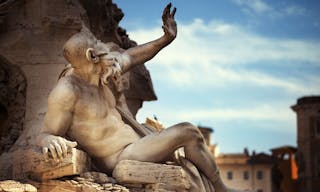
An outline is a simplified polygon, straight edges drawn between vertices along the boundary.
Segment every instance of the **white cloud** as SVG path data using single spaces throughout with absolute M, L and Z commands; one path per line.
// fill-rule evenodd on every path
M 157 80 L 169 82 L 179 86 L 189 86 L 205 88 L 217 86 L 224 86 L 230 84 L 250 84 L 258 86 L 275 87 L 284 89 L 284 90 L 301 94 L 311 94 L 319 90 L 318 85 L 314 82 L 319 82 L 320 77 L 307 74 L 303 77 L 289 77 L 285 75 L 280 77 L 264 72 L 263 69 L 259 70 L 252 70 L 249 66 L 253 66 L 257 69 L 261 63 L 273 68 L 273 65 L 282 65 L 282 63 L 292 63 L 290 67 L 294 68 L 296 63 L 304 63 L 319 66 L 320 62 L 320 56 L 317 51 L 320 50 L 320 43 L 301 40 L 283 39 L 274 39 L 261 36 L 253 33 L 239 26 L 231 24 L 215 21 L 204 23 L 201 19 L 197 19 L 188 24 L 178 23 L 179 30 L 177 39 L 168 47 L 161 51 L 151 62 L 156 64 L 147 66 L 155 69 L 152 75 Z M 140 43 L 157 38 L 162 35 L 161 27 L 147 30 L 142 29 L 130 32 L 131 38 L 136 40 Z M 305 79 L 317 79 L 305 85 Z
M 232 122 L 241 120 L 249 123 L 265 121 L 263 122 L 280 122 L 284 123 L 291 122 L 295 122 L 295 117 L 294 112 L 290 110 L 287 106 L 285 106 L 274 104 L 273 106 L 269 105 L 260 105 L 252 107 L 242 108 L 210 108 L 201 108 L 186 106 L 186 108 L 171 108 L 168 106 L 161 107 L 161 106 L 156 107 L 153 104 L 151 108 L 145 106 L 138 114 L 138 122 L 144 122 L 145 117 L 152 117 L 155 113 L 159 119 L 163 122 L 166 127 L 170 126 L 174 124 L 186 121 L 192 122 L 196 124 L 200 122 L 223 122 Z M 287 130 L 283 130 L 288 132 L 292 131 L 292 127 L 287 127 Z M 279 128 L 272 126 L 268 128 L 277 130 Z
M 320 42 L 300 39 L 278 39 L 262 36 L 252 32 L 238 25 L 217 21 L 205 22 L 199 19 L 187 24 L 178 22 L 178 35 L 176 40 L 162 51 L 154 58 L 147 65 L 155 82 L 161 82 L 162 87 L 168 85 L 185 90 L 191 90 L 185 94 L 191 94 L 195 91 L 210 90 L 214 92 L 222 88 L 244 87 L 248 85 L 258 88 L 268 88 L 279 95 L 289 95 L 284 102 L 282 98 L 265 98 L 264 102 L 250 99 L 244 95 L 252 95 L 257 94 L 248 89 L 243 89 L 242 95 L 246 104 L 236 107 L 225 105 L 217 107 L 211 105 L 205 95 L 202 102 L 195 99 L 194 103 L 188 103 L 182 98 L 172 98 L 179 102 L 183 103 L 181 107 L 173 107 L 164 100 L 153 103 L 145 103 L 142 109 L 138 114 L 138 119 L 141 123 L 145 117 L 152 117 L 155 113 L 166 126 L 188 120 L 194 123 L 204 122 L 212 125 L 218 122 L 220 127 L 227 122 L 238 121 L 251 123 L 266 122 L 276 123 L 269 128 L 278 131 L 279 125 L 287 132 L 292 132 L 295 120 L 294 112 L 289 109 L 290 104 L 294 103 L 296 98 L 304 95 L 319 94 L 320 77 L 316 71 L 310 72 L 311 68 L 319 70 L 320 66 Z M 141 29 L 129 32 L 131 38 L 140 43 L 144 43 L 162 36 L 161 23 L 158 28 L 146 29 Z M 299 67 L 297 76 L 289 76 L 287 72 Z M 277 75 L 259 66 L 264 65 L 269 69 L 278 70 Z M 208 103 L 207 107 L 202 103 Z M 174 97 L 174 93 L 169 93 Z M 269 125 L 265 125 L 267 130 Z
M 268 5 L 268 4 L 261 0 L 234 0 L 232 1 L 239 5 L 243 6 L 247 6 L 248 7 L 257 13 L 262 13 L 272 10 L 271 6 Z
M 285 108 L 286 109 L 282 111 L 277 113 L 274 112 L 274 108 L 270 106 L 256 106 L 258 107 L 250 108 L 234 109 L 230 108 L 218 109 L 203 109 L 197 110 L 187 111 L 176 113 L 176 116 L 181 119 L 188 119 L 192 121 L 207 119 L 210 119 L 228 120 L 228 121 L 233 120 L 272 120 L 287 121 L 287 120 L 292 118 L 293 117 L 292 113 L 289 109 Z

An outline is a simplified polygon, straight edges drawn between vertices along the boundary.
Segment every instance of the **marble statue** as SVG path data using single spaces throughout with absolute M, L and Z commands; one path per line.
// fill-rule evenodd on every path
M 98 40 L 88 31 L 84 30 L 74 35 L 65 43 L 63 51 L 64 56 L 71 65 L 72 69 L 65 76 L 60 79 L 55 87 L 51 92 L 48 99 L 48 110 L 45 116 L 44 125 L 37 139 L 37 145 L 41 147 L 46 158 L 51 157 L 58 162 L 66 156 L 68 149 L 78 146 L 89 154 L 104 172 L 109 173 L 113 170 L 116 164 L 122 160 L 133 160 L 149 162 L 164 162 L 173 154 L 176 149 L 183 147 L 186 159 L 192 162 L 211 182 L 217 192 L 230 191 L 221 180 L 216 163 L 207 148 L 204 140 L 198 128 L 189 123 L 181 123 L 158 132 L 152 133 L 142 137 L 130 126 L 123 121 L 116 107 L 117 101 L 110 88 L 110 84 L 117 82 L 121 75 L 133 68 L 153 58 L 158 52 L 169 44 L 176 38 L 177 28 L 174 16 L 177 8 L 171 9 L 171 3 L 164 9 L 162 17 L 164 34 L 159 38 L 150 42 L 123 51 L 115 43 L 104 43 Z

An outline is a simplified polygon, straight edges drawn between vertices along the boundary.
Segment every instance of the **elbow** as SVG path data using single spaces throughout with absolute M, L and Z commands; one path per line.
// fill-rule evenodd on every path
M 132 60 L 132 59 L 129 54 L 125 53 L 121 55 L 121 59 L 119 63 L 120 63 L 122 75 L 123 74 L 125 73 L 135 65 L 133 61 Z

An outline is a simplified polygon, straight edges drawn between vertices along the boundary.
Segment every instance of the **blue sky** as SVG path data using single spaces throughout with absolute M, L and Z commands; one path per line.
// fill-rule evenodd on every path
M 218 143 L 220 147 L 220 152 L 242 152 L 244 147 L 261 152 L 268 152 L 270 148 L 286 145 L 296 145 L 296 115 L 289 107 L 296 103 L 297 98 L 307 95 L 320 95 L 320 2 L 315 0 L 232 0 L 218 1 L 210 0 L 194 1 L 172 0 L 173 5 L 177 7 L 176 19 L 178 26 L 178 35 L 176 40 L 150 61 L 146 65 L 152 76 L 155 90 L 159 101 L 145 103 L 143 109 L 138 112 L 138 121 L 143 122 L 146 117 L 156 115 L 166 127 L 184 121 L 188 121 L 198 125 L 209 126 L 214 128 L 213 143 Z M 140 44 L 145 43 L 162 35 L 161 22 L 162 10 L 169 1 L 145 0 L 130 1 L 126 0 L 114 0 L 126 15 L 119 25 L 127 29 L 129 36 Z

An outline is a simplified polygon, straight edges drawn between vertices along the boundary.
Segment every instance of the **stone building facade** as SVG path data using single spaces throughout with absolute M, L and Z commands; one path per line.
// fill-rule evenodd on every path
M 297 148 L 298 178 L 299 192 L 313 192 L 320 191 L 320 96 L 310 96 L 308 97 L 303 97 L 298 99 L 296 104 L 291 108 L 296 112 L 297 116 Z
M 246 149 L 244 153 L 221 154 L 215 159 L 220 169 L 220 173 L 223 180 L 227 186 L 238 189 L 245 190 L 254 190 L 258 192 L 272 192 L 272 172 L 271 174 L 273 163 L 271 156 L 262 153 L 258 154 L 249 155 Z
M 199 129 L 204 137 L 205 140 L 211 153 L 214 157 L 219 168 L 221 176 L 223 180 L 226 185 L 232 188 L 243 190 L 255 190 L 258 192 L 273 192 L 278 190 L 274 186 L 274 181 L 273 168 L 276 162 L 274 157 L 263 153 L 257 154 L 254 153 L 250 155 L 246 148 L 243 153 L 230 153 L 224 154 L 219 152 L 218 144 L 212 144 L 212 138 L 213 129 L 209 127 L 202 126 L 198 126 Z

